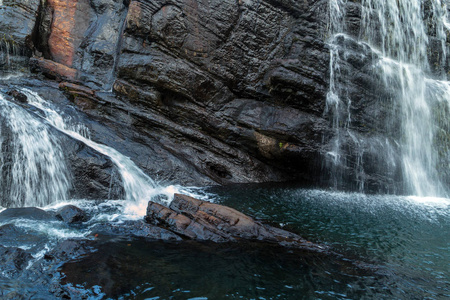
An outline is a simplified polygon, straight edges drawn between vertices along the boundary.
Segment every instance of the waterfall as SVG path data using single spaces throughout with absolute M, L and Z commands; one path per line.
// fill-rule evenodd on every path
M 173 194 L 177 192 L 177 187 L 171 186 L 164 187 L 159 185 L 151 178 L 142 171 L 130 158 L 125 156 L 113 148 L 97 143 L 90 139 L 88 130 L 85 126 L 78 124 L 71 124 L 67 117 L 63 117 L 56 111 L 52 107 L 50 103 L 45 100 L 36 93 L 27 89 L 20 89 L 27 97 L 29 104 L 39 109 L 43 113 L 42 117 L 52 126 L 62 132 L 83 143 L 89 147 L 110 158 L 117 168 L 122 180 L 127 204 L 125 208 L 125 213 L 138 215 L 145 211 L 148 201 L 153 197 L 163 194 L 169 203 L 173 197 Z M 165 199 L 158 197 L 159 201 L 164 201 Z
M 0 205 L 5 207 L 44 206 L 56 202 L 68 200 L 68 193 L 72 185 L 73 178 L 68 170 L 63 152 L 60 143 L 50 129 L 52 127 L 81 142 L 89 147 L 110 158 L 117 168 L 122 180 L 125 193 L 125 199 L 124 214 L 133 217 L 141 217 L 145 212 L 146 206 L 149 200 L 156 196 L 159 201 L 170 201 L 179 187 L 171 186 L 164 187 L 159 185 L 141 170 L 136 165 L 132 160 L 110 147 L 96 143 L 89 138 L 89 131 L 84 125 L 71 122 L 71 116 L 63 116 L 54 109 L 51 104 L 34 92 L 22 87 L 21 92 L 27 96 L 28 105 L 36 108 L 35 114 L 31 114 L 21 107 L 6 100 L 0 93 L 0 200 Z M 159 195 L 165 195 L 162 199 Z
M 70 186 L 71 178 L 66 166 L 62 150 L 58 141 L 50 131 L 47 125 L 39 121 L 29 113 L 17 106 L 5 100 L 0 93 L 0 118 L 1 122 L 0 135 L 0 145 L 2 152 L 0 156 L 0 197 L 2 206 L 43 206 L 54 201 L 66 200 Z
M 351 134 L 351 109 L 352 101 L 347 92 L 348 88 L 347 81 L 341 74 L 342 62 L 350 51 L 354 51 L 355 43 L 369 47 L 374 57 L 371 70 L 375 76 L 381 79 L 382 86 L 377 87 L 386 90 L 393 90 L 393 99 L 397 111 L 393 112 L 386 124 L 387 131 L 400 131 L 399 137 L 390 136 L 400 146 L 403 183 L 405 192 L 421 196 L 431 196 L 446 195 L 445 183 L 448 179 L 449 158 L 448 147 L 450 141 L 448 137 L 449 101 L 449 85 L 446 79 L 445 65 L 447 60 L 446 34 L 448 30 L 447 5 L 439 0 L 422 1 L 418 0 L 361 0 L 360 32 L 357 36 L 346 29 L 345 18 L 347 2 L 342 0 L 329 0 L 330 16 L 330 85 L 327 100 L 326 113 L 331 112 L 335 132 L 335 148 L 333 152 L 334 157 L 342 157 L 342 139 L 338 133 L 345 129 Z M 355 40 L 351 46 L 338 40 L 342 38 Z M 401 129 L 395 127 L 397 123 L 391 118 L 398 118 Z M 391 159 L 387 152 L 383 154 L 385 160 Z M 334 166 L 343 162 L 335 160 Z
M 0 69 L 2 69 L 10 72 L 15 70 L 18 69 L 18 65 L 16 64 L 15 57 L 19 55 L 20 54 L 20 50 L 16 43 L 12 40 L 5 37 L 3 37 L 0 41 Z

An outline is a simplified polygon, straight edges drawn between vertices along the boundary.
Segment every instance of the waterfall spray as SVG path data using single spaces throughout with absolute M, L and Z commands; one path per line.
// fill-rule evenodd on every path
M 443 182 L 446 175 L 441 174 L 443 169 L 448 169 L 448 143 L 441 132 L 447 130 L 446 121 L 449 117 L 447 84 L 443 72 L 447 56 L 446 41 L 446 31 L 448 27 L 446 4 L 440 0 L 421 1 L 417 0 L 362 0 L 361 23 L 358 43 L 365 42 L 379 59 L 373 61 L 373 72 L 384 81 L 384 89 L 395 89 L 394 100 L 399 113 L 392 116 L 400 119 L 401 128 L 400 135 L 395 142 L 400 146 L 404 187 L 405 192 L 421 196 L 430 196 L 447 195 Z M 337 45 L 336 40 L 341 36 L 351 39 L 356 38 L 346 35 L 345 20 L 345 1 L 329 0 L 331 33 L 330 44 L 330 84 L 326 112 L 331 111 L 335 130 L 335 156 L 339 157 L 342 144 L 339 132 L 350 127 L 351 119 L 349 113 L 345 122 L 342 116 L 346 111 L 350 112 L 352 99 L 348 98 L 347 89 L 345 80 L 341 80 L 341 63 L 346 57 L 340 53 L 348 51 L 345 44 Z M 434 60 L 440 63 L 440 71 L 430 65 L 430 51 L 434 51 Z M 391 122 L 385 126 L 392 131 L 398 129 L 391 127 L 396 122 Z M 431 41 L 440 46 L 431 49 Z M 444 78 L 444 81 L 436 81 L 436 77 Z M 384 156 L 389 159 L 387 151 Z M 438 94 L 436 89 L 441 90 Z

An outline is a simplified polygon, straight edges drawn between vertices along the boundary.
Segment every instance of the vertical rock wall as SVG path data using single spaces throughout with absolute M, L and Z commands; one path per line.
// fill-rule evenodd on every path
M 15 8 L 5 0 L 0 12 L 8 11 L 0 21 L 0 34 L 4 34 L 13 18 L 22 16 L 25 26 L 12 28 L 14 39 L 32 57 L 32 67 L 55 80 L 67 80 L 95 89 L 88 98 L 72 90 L 70 97 L 87 115 L 115 132 L 116 138 L 103 137 L 101 128 L 92 125 L 93 137 L 116 148 L 130 157 L 148 173 L 162 179 L 187 184 L 203 184 L 302 180 L 315 184 L 328 184 L 332 167 L 323 162 L 332 150 L 335 133 L 332 127 L 332 117 L 326 113 L 326 95 L 329 89 L 328 0 L 125 0 L 80 0 L 72 1 L 50 0 L 34 1 L 18 0 Z M 362 46 L 354 44 L 354 52 L 346 64 L 346 72 L 356 74 L 349 84 L 349 91 L 356 100 L 352 105 L 352 129 L 361 139 L 376 139 L 387 132 L 382 120 L 387 113 L 396 111 L 392 106 L 379 103 L 379 85 L 368 67 L 378 58 Z M 350 141 L 343 154 L 349 162 L 345 180 L 350 188 L 357 188 L 357 165 L 364 159 L 367 189 L 381 192 L 394 174 L 383 174 L 376 162 L 378 149 L 366 147 L 363 157 Z M 345 20 L 350 34 L 359 35 L 360 2 L 348 1 Z M 35 13 L 23 15 L 24 7 Z M 352 43 L 344 38 L 341 43 Z M 102 93 L 112 88 L 113 93 Z

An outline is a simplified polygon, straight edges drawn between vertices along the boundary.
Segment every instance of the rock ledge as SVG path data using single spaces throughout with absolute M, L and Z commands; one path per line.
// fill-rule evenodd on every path
M 204 201 L 180 194 L 175 194 L 174 199 L 169 207 L 150 201 L 147 210 L 145 222 L 161 227 L 177 234 L 186 239 L 190 239 L 217 242 L 229 242 L 246 240 L 276 243 L 285 247 L 303 248 L 311 250 L 322 251 L 326 248 L 314 244 L 293 233 L 261 223 L 246 215 L 236 210 L 229 207 Z

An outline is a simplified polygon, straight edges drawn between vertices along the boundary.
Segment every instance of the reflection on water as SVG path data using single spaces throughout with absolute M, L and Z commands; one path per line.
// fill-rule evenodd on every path
M 399 292 L 421 298 L 426 297 L 437 298 L 450 296 L 450 275 L 447 270 L 450 260 L 450 199 L 391 196 L 340 193 L 332 193 L 325 191 L 300 189 L 291 186 L 273 187 L 256 186 L 238 186 L 234 188 L 218 188 L 211 190 L 216 192 L 222 204 L 232 206 L 256 217 L 279 223 L 313 241 L 327 244 L 347 257 L 368 261 L 384 266 L 394 274 L 403 280 L 403 285 L 397 281 L 396 285 L 379 292 L 387 295 Z
M 314 298 L 329 299 L 393 298 L 400 299 L 441 299 L 450 297 L 450 276 L 447 271 L 450 260 L 450 199 L 387 196 L 338 193 L 316 190 L 308 190 L 290 186 L 237 185 L 233 187 L 210 188 L 205 191 L 214 195 L 213 200 L 240 210 L 255 217 L 299 233 L 312 241 L 329 245 L 335 253 L 322 254 L 290 249 L 281 249 L 275 245 L 256 243 L 230 244 L 220 244 L 185 241 L 180 243 L 152 242 L 143 240 L 100 237 L 94 243 L 95 252 L 89 255 L 63 265 L 59 270 L 67 276 L 62 280 L 65 286 L 96 299 L 310 299 Z
M 174 243 L 148 242 L 136 240 L 131 241 L 107 242 L 99 247 L 97 252 L 83 259 L 64 265 L 60 270 L 68 276 L 63 280 L 68 284 L 79 284 L 78 288 L 102 286 L 102 292 L 110 297 L 126 299 L 145 299 L 159 297 L 154 299 L 186 299 L 196 297 L 207 299 L 237 298 L 252 299 L 292 299 L 313 298 L 319 293 L 326 295 L 340 294 L 358 298 L 368 293 L 360 282 L 362 277 L 379 290 L 384 287 L 376 281 L 384 278 L 374 269 L 359 267 L 351 262 L 320 254 L 280 248 L 274 245 L 253 243 L 240 245 L 190 242 Z M 355 286 L 350 292 L 347 291 L 347 285 Z M 375 295 L 372 291 L 368 294 Z

